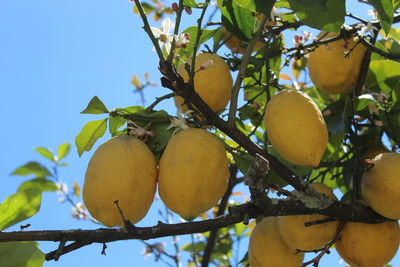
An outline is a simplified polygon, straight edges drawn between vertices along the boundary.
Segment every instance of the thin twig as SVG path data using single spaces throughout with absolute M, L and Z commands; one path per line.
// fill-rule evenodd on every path
M 177 36 L 179 32 L 179 28 L 181 20 L 182 14 L 183 8 L 184 10 L 183 0 L 179 0 L 179 4 L 178 9 L 176 12 L 176 19 L 174 31 L 174 36 Z M 174 56 L 176 41 L 174 37 L 172 40 L 171 49 L 167 59 L 168 62 L 172 62 Z
M 164 57 L 160 46 L 159 45 L 157 38 L 154 36 L 150 26 L 143 8 L 140 1 L 138 0 L 134 0 L 135 3 L 137 7 L 141 17 L 144 24 L 144 26 L 143 28 L 148 35 L 151 40 L 160 60 L 163 61 L 164 61 Z
M 148 111 L 152 111 L 157 104 L 164 100 L 175 96 L 177 94 L 173 93 L 170 93 L 160 97 L 156 97 L 156 100 L 150 105 L 145 109 Z
M 237 107 L 239 90 L 242 82 L 246 74 L 247 66 L 256 43 L 260 38 L 264 30 L 264 26 L 268 18 L 264 16 L 257 30 L 253 35 L 249 42 L 239 67 L 239 71 L 234 85 L 232 89 L 229 111 L 228 120 L 228 124 L 232 129 L 235 125 Z

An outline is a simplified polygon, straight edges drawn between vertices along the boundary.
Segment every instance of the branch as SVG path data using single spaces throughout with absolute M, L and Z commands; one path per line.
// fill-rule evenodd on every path
M 141 4 L 139 0 L 134 0 L 135 3 L 137 7 L 141 17 L 144 24 L 144 26 L 143 28 L 148 35 L 152 42 L 154 46 L 160 60 L 164 60 L 164 57 L 158 42 L 156 38 L 154 36 L 152 32 L 145 13 Z
M 206 232 L 225 227 L 241 222 L 245 219 L 257 218 L 261 215 L 266 216 L 280 216 L 295 215 L 318 214 L 329 216 L 338 220 L 348 222 L 380 223 L 389 220 L 376 213 L 371 209 L 356 203 L 351 205 L 325 198 L 312 197 L 303 199 L 299 198 L 295 199 L 270 199 L 266 197 L 260 197 L 257 202 L 250 202 L 232 207 L 231 206 L 229 215 L 223 215 L 216 218 L 201 221 L 172 224 L 159 223 L 153 227 L 149 227 L 111 228 L 101 228 L 94 230 L 59 230 L 25 231 L 0 232 L 0 242 L 37 241 L 49 241 L 60 242 L 75 241 L 85 243 L 107 243 L 121 240 L 138 239 L 146 240 L 174 235 L 182 235 Z M 307 205 L 308 201 L 312 201 L 313 205 Z
M 365 39 L 361 39 L 361 43 L 365 45 L 368 49 L 386 58 L 393 60 L 398 60 L 400 59 L 400 55 L 398 54 L 389 53 L 377 48 L 372 44 L 366 40 Z
M 237 105 L 238 97 L 240 86 L 246 74 L 247 65 L 250 59 L 251 55 L 256 43 L 262 35 L 267 18 L 268 17 L 264 16 L 257 31 L 254 33 L 247 47 L 239 67 L 239 72 L 236 79 L 232 90 L 230 108 L 229 107 L 228 123 L 232 128 L 234 127 L 236 118 Z

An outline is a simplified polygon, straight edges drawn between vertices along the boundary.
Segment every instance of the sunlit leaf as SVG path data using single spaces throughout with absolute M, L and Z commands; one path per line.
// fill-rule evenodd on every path
M 235 3 L 240 6 L 253 12 L 262 13 L 267 16 L 270 17 L 271 11 L 276 1 L 277 0 L 234 0 Z
M 40 267 L 44 262 L 45 258 L 45 254 L 38 248 L 38 244 L 33 242 L 5 242 L 0 244 L 0 266 L 5 267 Z
M 109 131 L 112 136 L 115 136 L 119 131 L 122 126 L 126 123 L 126 119 L 122 117 L 110 117 L 109 120 Z
M 65 144 L 61 144 L 58 148 L 57 153 L 57 157 L 58 161 L 59 161 L 65 158 L 68 154 L 70 150 L 70 143 L 63 143 Z
M 96 141 L 105 134 L 107 126 L 107 119 L 101 119 L 103 120 L 92 121 L 87 123 L 76 138 L 75 141 L 79 156 L 81 156 L 84 151 L 89 151 L 93 146 Z
M 378 17 L 380 21 L 380 23 L 383 29 L 388 34 L 390 30 L 393 22 L 394 9 L 393 4 L 393 0 L 368 0 L 368 4 L 369 2 L 378 12 Z
M 91 100 L 88 105 L 81 113 L 82 114 L 100 114 L 109 113 L 109 111 L 101 100 L 96 96 L 94 96 Z
M 34 149 L 36 150 L 35 151 L 42 155 L 44 157 L 52 161 L 54 161 L 54 156 L 52 152 L 46 148 L 42 147 L 38 147 Z
M 44 166 L 39 163 L 34 161 L 30 161 L 24 165 L 19 167 L 11 173 L 11 175 L 22 176 L 34 175 L 37 177 L 45 177 L 52 176 L 51 172 Z
M 42 196 L 42 191 L 36 188 L 31 188 L 18 192 L 10 196 L 3 201 L 0 205 L 0 230 L 3 230 L 26 219 L 31 217 L 38 212 L 40 208 Z
M 31 188 L 35 188 L 41 190 L 42 192 L 51 191 L 57 191 L 57 187 L 55 183 L 52 181 L 45 178 L 36 178 L 26 181 L 19 186 L 18 191 L 22 191 Z

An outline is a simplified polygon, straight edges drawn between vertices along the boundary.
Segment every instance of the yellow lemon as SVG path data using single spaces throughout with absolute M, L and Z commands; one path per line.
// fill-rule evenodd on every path
M 194 79 L 194 86 L 195 90 L 199 95 L 209 106 L 215 113 L 222 111 L 227 105 L 230 99 L 233 82 L 229 67 L 223 59 L 216 54 L 206 53 L 201 53 L 196 56 L 195 68 L 196 73 Z M 184 103 L 184 99 L 181 97 L 175 97 L 174 99 L 176 107 L 180 107 L 183 112 L 187 111 L 187 107 Z M 185 64 L 181 64 L 178 68 L 178 72 L 187 83 L 189 80 L 189 76 L 185 68 Z M 187 61 L 190 65 L 191 61 L 191 57 Z M 201 66 L 205 67 L 205 69 L 201 69 Z
M 318 166 L 327 146 L 328 140 L 328 131 L 323 117 L 320 110 L 308 95 L 298 90 L 283 90 L 272 98 L 267 105 L 264 120 L 266 126 L 266 130 L 270 141 L 274 147 L 283 158 L 294 164 L 302 166 Z
M 146 215 L 153 201 L 156 189 L 157 175 L 157 169 L 154 156 L 146 144 L 134 137 L 124 135 L 120 135 L 112 138 L 100 146 L 94 153 L 87 167 L 83 189 L 83 200 L 88 210 L 93 217 L 105 225 L 111 227 L 125 225 L 114 201 L 118 200 L 118 204 L 122 211 L 125 218 L 132 223 L 136 223 Z
M 248 256 L 250 264 L 253 267 L 294 267 L 301 267 L 304 257 L 304 253 L 296 253 L 288 247 L 282 238 L 279 230 L 277 217 L 269 217 L 267 218 L 263 218 L 255 227 L 252 232 L 249 243 Z
M 349 264 L 355 267 L 381 267 L 390 261 L 396 254 L 399 244 L 400 230 L 397 222 L 386 221 L 385 223 L 375 224 L 355 223 L 351 222 L 346 224 L 340 240 L 335 243 L 335 246 L 340 256 Z
M 212 134 L 202 129 L 190 128 L 182 131 L 170 138 L 166 148 L 160 160 L 158 187 L 159 195 L 168 208 L 187 220 L 191 220 L 213 207 L 221 199 L 227 188 L 229 176 L 229 170 L 228 161 L 224 145 Z
M 309 53 L 308 60 L 308 67 L 310 77 L 315 86 L 326 93 L 335 94 L 339 94 L 348 92 L 352 90 L 356 84 L 360 72 L 362 60 L 367 49 L 364 45 L 360 44 L 356 45 L 357 41 L 355 38 L 343 39 L 318 46 L 313 52 Z M 322 37 L 322 40 L 329 39 L 338 35 L 335 33 L 331 33 L 321 32 L 316 38 Z M 346 53 L 352 50 L 346 57 Z
M 369 206 L 378 213 L 385 217 L 396 220 L 400 218 L 400 154 L 389 152 L 391 153 L 386 153 L 380 154 L 373 159 L 374 167 L 365 172 L 361 181 L 361 186 L 363 197 Z
M 289 247 L 295 251 L 298 249 L 306 251 L 317 250 L 321 248 L 333 239 L 336 233 L 338 225 L 337 221 L 314 225 L 306 227 L 303 223 L 325 219 L 327 216 L 319 215 L 295 215 L 293 216 L 282 216 L 279 220 L 279 228 L 283 239 Z M 317 191 L 324 194 L 333 199 L 337 200 L 332 191 L 327 185 L 320 183 L 314 183 L 309 185 Z

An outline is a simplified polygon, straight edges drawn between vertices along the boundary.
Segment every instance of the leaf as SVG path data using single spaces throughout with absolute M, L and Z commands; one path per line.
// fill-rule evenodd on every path
M 231 152 L 236 164 L 241 172 L 244 174 L 245 174 L 252 165 L 254 162 L 254 157 L 247 153 L 243 154 L 242 154 Z
M 192 56 L 193 54 L 194 45 L 196 41 L 197 37 L 197 29 L 199 29 L 195 26 L 192 26 L 181 32 L 184 33 L 188 33 L 190 37 L 189 43 L 187 44 L 186 48 L 180 50 L 179 53 L 182 59 L 185 59 Z M 210 39 L 218 30 L 219 29 L 211 30 L 205 29 L 201 29 L 201 34 L 199 42 L 199 48 L 202 43 L 203 43 Z
M 119 114 L 123 115 L 127 115 L 132 114 L 145 109 L 144 107 L 140 106 L 131 106 L 129 107 L 123 108 L 119 108 L 115 109 L 115 113 L 116 112 Z
M 176 130 L 172 128 L 170 129 L 167 128 L 170 126 L 170 122 L 162 122 L 158 123 L 152 123 L 147 129 L 148 131 L 152 131 L 155 135 L 150 137 L 146 143 L 156 157 L 157 160 L 159 160 L 170 138 L 174 132 Z
M 60 161 L 67 156 L 70 150 L 70 143 L 63 143 L 65 144 L 61 144 L 58 148 L 57 153 L 57 161 Z
M 94 96 L 90 101 L 88 105 L 81 113 L 82 114 L 100 114 L 109 113 L 109 111 L 101 100 L 96 96 Z
M 220 10 L 222 16 L 221 20 L 223 25 L 227 28 L 228 31 L 240 39 L 247 42 L 249 41 L 253 33 L 255 26 L 256 19 L 254 14 L 250 11 L 237 5 L 236 2 L 229 0 L 218 0 L 218 6 Z
M 41 190 L 34 188 L 30 188 L 25 190 L 18 192 L 10 196 L 3 201 L 0 205 L 0 230 L 3 230 L 26 219 L 31 217 L 38 212 L 40 208 L 41 202 L 42 197 Z
M 268 17 L 269 18 L 270 18 L 271 12 L 276 0 L 234 0 L 235 4 L 252 12 L 262 13 Z
M 375 61 L 371 61 L 368 74 L 367 73 L 366 83 L 368 87 L 371 87 L 379 84 L 385 81 L 386 80 L 393 78 L 399 78 L 400 76 L 400 63 L 390 60 L 373 60 Z
M 34 188 L 38 189 L 43 192 L 46 192 L 57 191 L 58 188 L 54 182 L 45 178 L 36 178 L 26 181 L 20 185 L 17 191 L 22 191 L 30 188 Z
M 367 107 L 369 103 L 376 103 L 374 104 L 379 105 L 379 103 L 375 100 L 371 94 L 363 94 L 365 95 L 360 95 L 357 100 L 355 104 L 355 107 L 356 111 L 360 111 Z
M 114 136 L 118 134 L 120 128 L 126 123 L 126 119 L 122 117 L 110 117 L 109 120 L 109 131 L 112 136 Z
M 184 0 L 183 3 L 184 6 L 186 6 L 194 8 L 198 8 L 200 6 L 193 0 Z
M 34 149 L 36 150 L 35 151 L 42 155 L 44 157 L 52 161 L 54 161 L 54 157 L 52 152 L 46 148 L 42 147 L 38 147 Z
M 0 266 L 5 267 L 40 267 L 44 262 L 45 258 L 45 254 L 38 248 L 38 244 L 33 242 L 7 242 L 5 243 L 0 243 Z
M 393 4 L 393 0 L 368 0 L 368 3 L 372 5 L 378 12 L 378 16 L 381 25 L 386 34 L 388 34 L 391 28 L 393 22 L 394 8 Z
M 332 32 L 339 32 L 341 27 L 344 23 L 345 11 L 345 0 L 288 0 L 292 9 L 294 10 L 301 21 L 305 24 L 311 27 L 322 30 Z
M 11 173 L 11 175 L 22 176 L 27 176 L 32 174 L 36 176 L 37 177 L 43 177 L 52 176 L 51 172 L 44 166 L 39 163 L 34 161 L 30 161 L 24 165 L 19 167 Z
M 84 126 L 79 134 L 76 138 L 75 141 L 79 156 L 81 156 L 82 155 L 84 151 L 89 151 L 93 146 L 96 141 L 105 134 L 107 126 L 107 119 L 103 119 L 101 120 L 93 121 L 89 122 Z

